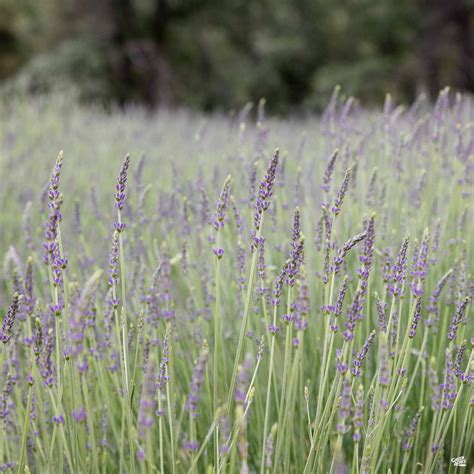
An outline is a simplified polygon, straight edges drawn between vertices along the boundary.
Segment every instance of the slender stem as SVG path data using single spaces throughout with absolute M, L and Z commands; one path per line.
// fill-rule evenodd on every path
M 269 364 L 268 377 L 266 395 L 265 411 L 264 420 L 264 425 L 262 442 L 261 457 L 261 463 L 260 470 L 261 474 L 263 474 L 265 470 L 265 448 L 268 428 L 270 411 L 271 398 L 271 388 L 273 371 L 273 367 L 275 347 L 275 339 L 276 335 L 274 334 L 271 339 L 270 357 Z M 273 314 L 273 325 L 275 326 L 276 322 L 277 312 L 277 307 L 275 304 Z
M 214 338 L 213 383 L 213 416 L 215 417 L 217 413 L 218 399 L 217 390 L 219 377 L 218 376 L 219 341 L 221 336 L 220 293 L 220 259 L 216 255 L 215 260 L 215 301 L 214 324 Z M 218 435 L 218 424 L 216 421 L 214 440 L 214 448 L 216 455 L 216 463 L 218 463 L 219 456 Z M 220 249 L 221 241 L 221 233 L 218 229 L 216 232 L 216 247 Z
M 229 416 L 231 411 L 238 367 L 242 356 L 243 346 L 243 342 L 248 320 L 253 291 L 253 287 L 258 253 L 256 249 L 252 256 L 245 303 L 244 311 L 242 319 L 236 353 L 234 363 L 229 392 L 228 391 L 227 408 L 227 415 Z M 260 227 L 256 237 L 257 238 L 261 238 L 261 229 L 263 225 L 263 215 L 262 215 Z
M 20 459 L 17 473 L 20 474 L 22 473 L 23 469 L 24 460 L 26 452 L 26 444 L 28 429 L 30 415 L 32 400 L 32 386 L 30 385 L 28 392 L 28 397 L 24 423 L 23 429 L 21 446 Z

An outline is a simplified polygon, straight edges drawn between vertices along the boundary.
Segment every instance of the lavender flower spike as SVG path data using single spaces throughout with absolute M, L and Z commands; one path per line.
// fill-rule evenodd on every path
M 419 322 L 421 318 L 421 297 L 417 299 L 415 310 L 413 318 L 409 332 L 409 337 L 412 338 L 416 335 L 416 330 Z
M 429 231 L 426 227 L 424 232 L 418 255 L 413 265 L 412 274 L 413 279 L 411 283 L 411 289 L 414 296 L 419 297 L 423 296 L 424 290 L 424 282 L 426 278 L 428 270 L 428 257 L 430 236 Z
M 408 235 L 404 240 L 399 251 L 395 265 L 391 268 L 391 281 L 388 288 L 391 295 L 395 297 L 401 297 L 404 287 L 406 278 L 407 258 L 407 252 L 410 239 Z
M 321 186 L 321 190 L 327 193 L 329 192 L 330 185 L 331 179 L 335 164 L 336 159 L 339 153 L 339 149 L 335 149 L 331 157 L 327 167 L 324 174 L 323 183 Z
M 356 394 L 354 414 L 353 417 L 353 424 L 354 432 L 352 437 L 354 442 L 357 443 L 361 441 L 361 435 L 360 431 L 363 425 L 364 403 L 364 392 L 363 385 L 359 384 Z
M 332 207 L 332 211 L 335 216 L 338 216 L 341 210 L 344 199 L 348 188 L 351 174 L 351 168 L 348 168 L 345 173 L 344 179 L 338 192 L 335 199 L 334 206 Z
M 374 297 L 375 295 L 377 313 L 379 318 L 379 328 L 381 332 L 386 332 L 387 328 L 387 319 L 386 314 L 387 304 L 381 300 L 377 292 L 375 292 Z
M 231 177 L 232 176 L 228 175 L 225 180 L 220 194 L 218 200 L 216 204 L 216 210 L 213 222 L 214 229 L 217 231 L 222 230 L 224 226 L 225 213 L 227 208 L 229 197 L 231 182 Z
M 358 243 L 365 239 L 367 235 L 366 230 L 364 232 L 357 234 L 352 237 L 339 249 L 338 254 L 334 258 L 334 262 L 333 271 L 336 275 L 338 273 L 347 253 Z
M 346 420 L 350 417 L 351 403 L 351 387 L 350 380 L 348 376 L 346 376 L 343 382 L 343 386 L 340 397 L 340 402 L 339 421 L 337 427 L 338 433 L 343 434 L 347 431 Z
M 50 178 L 48 192 L 48 196 L 49 200 L 53 201 L 59 198 L 59 194 L 58 187 L 59 189 L 61 170 L 63 162 L 63 151 L 61 150 L 58 155 L 57 159 Z
M 169 380 L 168 363 L 169 365 L 169 342 L 171 331 L 171 325 L 167 325 L 162 347 L 162 354 L 157 380 L 157 389 L 162 392 Z
M 116 229 L 113 235 L 111 249 L 109 257 L 109 268 L 108 272 L 109 274 L 109 278 L 108 282 L 111 287 L 118 285 L 119 272 L 118 268 L 119 254 L 119 233 Z
M 6 344 L 10 341 L 12 335 L 11 332 L 17 314 L 19 309 L 19 305 L 20 297 L 18 293 L 14 293 L 12 300 L 0 330 L 0 341 Z
M 270 204 L 270 199 L 273 192 L 273 187 L 276 175 L 276 170 L 279 159 L 279 149 L 276 148 L 268 166 L 266 174 L 262 181 L 261 181 L 255 203 L 255 210 L 254 219 L 255 229 L 258 233 L 260 229 L 263 212 L 267 210 Z
M 117 210 L 122 211 L 124 204 L 126 195 L 125 194 L 126 186 L 128 171 L 129 166 L 131 157 L 127 154 L 124 159 L 119 175 L 117 179 L 115 198 L 115 206 Z
M 442 409 L 448 410 L 452 408 L 457 395 L 456 377 L 454 364 L 453 360 L 453 356 L 451 351 L 448 347 L 445 352 L 445 359 L 444 382 L 441 387 L 443 390 L 443 402 Z
M 353 367 L 351 370 L 352 375 L 359 376 L 361 372 L 360 369 L 365 358 L 367 354 L 371 344 L 375 336 L 375 331 L 372 331 L 363 345 L 356 356 L 353 363 Z
M 469 297 L 467 296 L 460 302 L 456 311 L 452 319 L 448 332 L 448 340 L 452 341 L 456 339 L 457 333 L 458 328 L 460 323 L 463 321 L 467 306 L 469 302 Z
M 379 363 L 380 365 L 378 381 L 381 386 L 386 387 L 390 384 L 391 379 L 390 374 L 389 360 L 388 341 L 388 337 L 385 332 L 381 332 L 380 335 Z
M 427 309 L 429 314 L 433 316 L 426 321 L 428 327 L 434 326 L 434 330 L 437 331 L 436 325 L 437 325 L 439 318 L 439 299 L 442 291 L 450 277 L 453 272 L 453 269 L 450 269 L 446 274 L 441 277 L 431 295 L 429 299 L 429 305 Z

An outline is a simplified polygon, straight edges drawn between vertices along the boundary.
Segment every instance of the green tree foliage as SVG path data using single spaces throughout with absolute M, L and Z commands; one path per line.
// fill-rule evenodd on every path
M 232 108 L 265 96 L 271 110 L 279 112 L 306 107 L 318 109 L 324 104 L 336 84 L 340 84 L 345 93 L 357 96 L 365 101 L 381 101 L 386 90 L 400 100 L 410 100 L 422 89 L 434 94 L 445 84 L 470 90 L 474 90 L 474 69 L 472 53 L 474 14 L 470 0 L 299 0 L 127 0 L 44 0 L 2 0 L 0 4 L 0 79 L 5 79 L 6 87 L 29 92 L 74 87 L 82 99 L 127 102 L 143 102 L 151 106 L 184 104 L 203 109 Z

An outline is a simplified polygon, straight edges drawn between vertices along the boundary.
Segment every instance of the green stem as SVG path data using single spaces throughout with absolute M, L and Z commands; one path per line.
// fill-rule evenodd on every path
M 17 474 L 21 474 L 23 469 L 24 460 L 26 452 L 26 444 L 28 429 L 30 413 L 31 409 L 32 399 L 32 386 L 30 385 L 29 387 L 27 405 L 23 429 L 22 438 L 20 457 L 20 459 Z

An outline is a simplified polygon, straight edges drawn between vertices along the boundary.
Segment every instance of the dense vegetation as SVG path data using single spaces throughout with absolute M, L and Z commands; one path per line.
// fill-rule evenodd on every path
M 66 96 L 2 102 L 0 115 L 1 231 L 0 255 L 4 258 L 0 294 L 4 318 L 0 322 L 0 470 L 20 472 L 277 472 L 453 472 L 452 458 L 472 454 L 473 432 L 473 241 L 472 193 L 474 101 L 443 90 L 433 108 L 421 98 L 410 108 L 397 107 L 388 95 L 382 111 L 366 111 L 350 100 L 341 101 L 337 90 L 322 116 L 299 121 L 267 119 L 261 101 L 255 124 L 247 108 L 232 116 L 201 116 L 186 112 L 148 114 L 137 108 L 107 115 L 99 108 L 73 106 Z
M 411 102 L 423 90 L 434 100 L 438 90 L 448 84 L 459 90 L 474 91 L 474 64 L 472 54 L 474 39 L 474 11 L 471 0 L 271 0 L 106 0 L 51 0 L 40 2 L 33 0 L 3 0 L 0 4 L 0 81 L 5 78 L 9 94 L 13 90 L 40 92 L 75 87 L 82 100 L 108 102 L 143 102 L 150 106 L 183 104 L 201 109 L 236 108 L 246 102 L 266 97 L 271 111 L 284 112 L 290 109 L 320 109 L 325 106 L 335 84 L 340 84 L 348 95 L 354 95 L 366 102 L 381 104 L 387 90 L 399 101 Z

